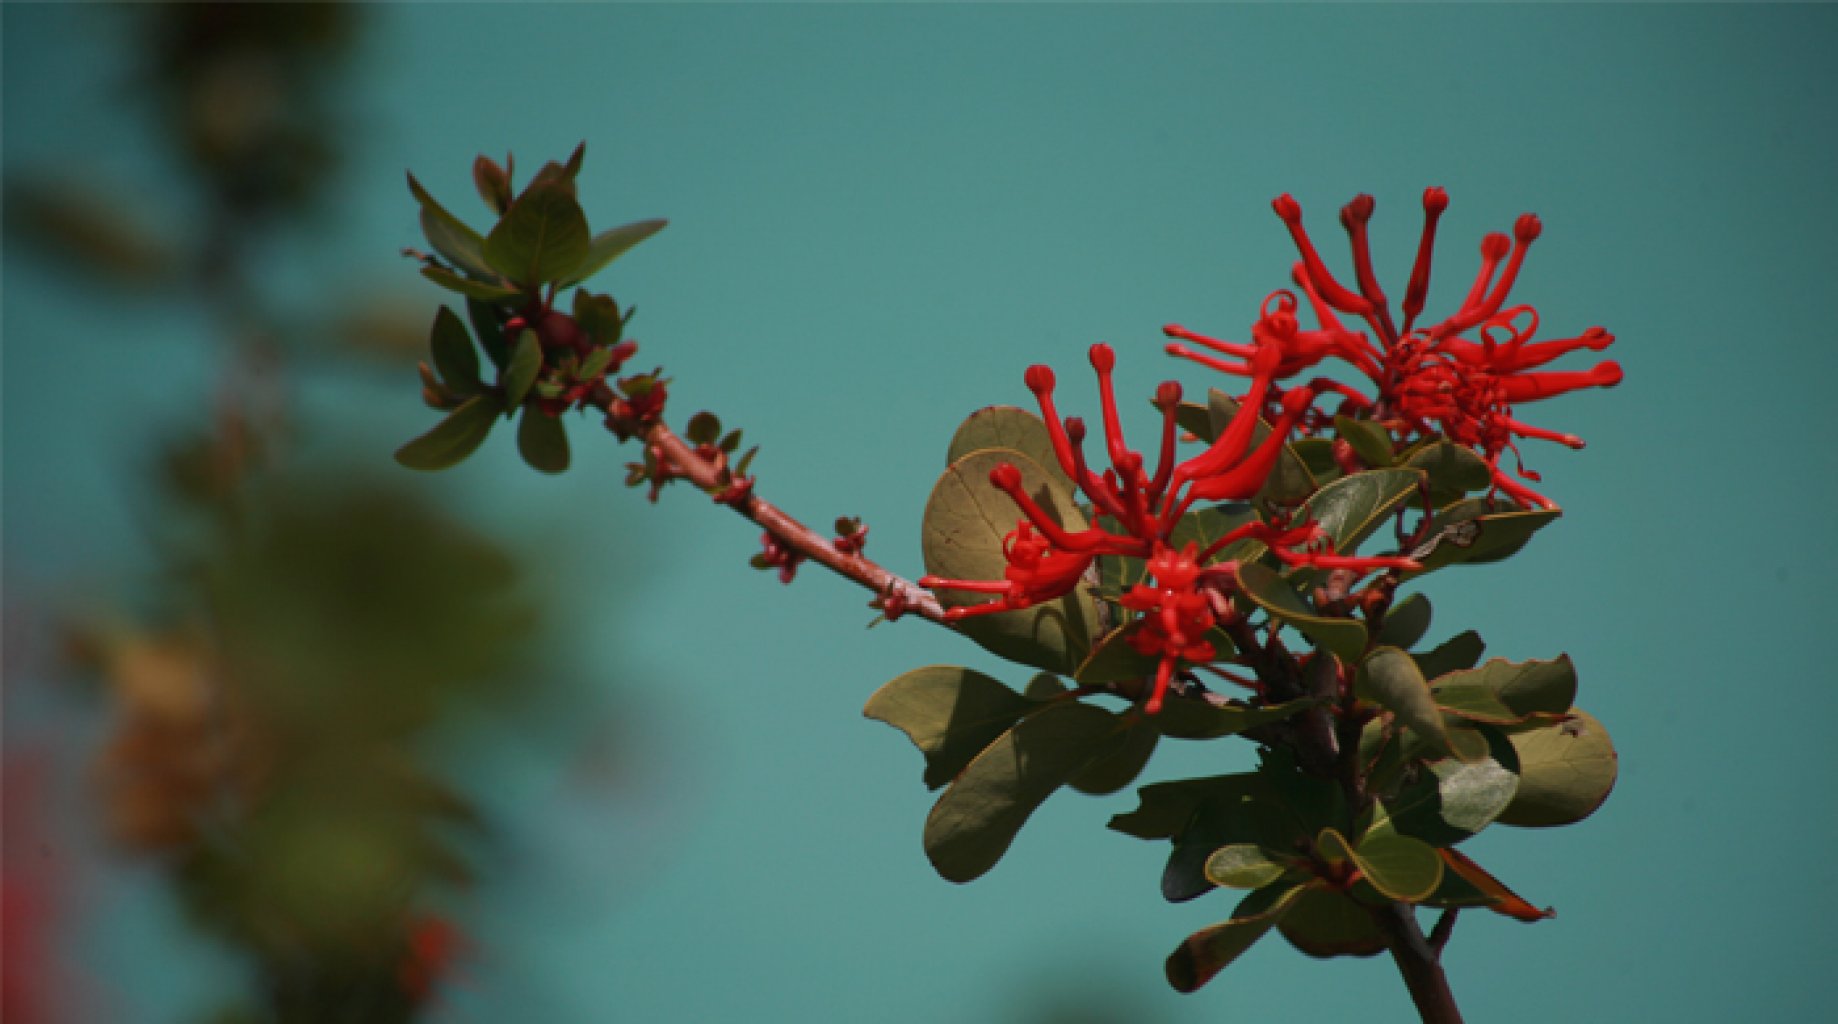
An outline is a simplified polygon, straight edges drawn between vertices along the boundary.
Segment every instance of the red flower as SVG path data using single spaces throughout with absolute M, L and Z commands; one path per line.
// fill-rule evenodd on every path
M 1489 233 L 1481 243 L 1481 268 L 1463 303 L 1451 316 L 1428 328 L 1414 329 L 1427 294 L 1437 220 L 1449 201 L 1442 188 L 1429 188 L 1424 195 L 1425 224 L 1402 306 L 1404 324 L 1399 332 L 1372 269 L 1366 227 L 1374 208 L 1371 196 L 1359 195 L 1341 211 L 1341 222 L 1350 235 L 1357 292 L 1344 287 L 1327 269 L 1303 227 L 1300 205 L 1286 193 L 1272 204 L 1289 229 L 1301 256 L 1291 275 L 1310 303 L 1320 328 L 1304 332 L 1295 324 L 1295 295 L 1282 290 L 1267 298 L 1249 345 L 1218 341 L 1170 324 L 1165 334 L 1239 360 L 1222 360 L 1175 342 L 1166 351 L 1224 372 L 1252 377 L 1254 394 L 1259 394 L 1253 357 L 1267 348 L 1275 350 L 1279 377 L 1292 377 L 1333 356 L 1352 364 L 1375 384 L 1373 397 L 1337 382 L 1320 379 L 1309 382 L 1312 390 L 1340 393 L 1346 413 L 1369 415 L 1408 436 L 1439 434 L 1479 450 L 1492 470 L 1495 486 L 1522 504 L 1550 506 L 1552 502 L 1509 477 L 1499 466 L 1500 457 L 1522 438 L 1539 438 L 1581 448 L 1582 440 L 1516 420 L 1513 406 L 1587 387 L 1614 386 L 1623 376 L 1613 360 L 1581 372 L 1531 372 L 1576 348 L 1604 350 L 1615 338 L 1597 326 L 1576 337 L 1532 343 L 1539 319 L 1530 305 L 1504 306 L 1530 245 L 1543 230 L 1538 218 L 1528 213 L 1517 220 L 1512 236 Z M 1362 318 L 1378 343 L 1343 326 L 1336 313 Z M 1537 476 L 1520 468 L 1519 476 L 1536 481 Z M 1478 329 L 1479 342 L 1462 336 Z
M 948 609 L 947 620 L 1027 608 L 1072 592 L 1099 555 L 1150 559 L 1155 588 L 1136 587 L 1122 598 L 1126 607 L 1151 614 L 1131 642 L 1150 646 L 1163 659 L 1148 710 L 1158 710 L 1176 661 L 1210 661 L 1214 652 L 1201 638 L 1212 622 L 1207 597 L 1200 591 L 1203 565 L 1232 542 L 1252 536 L 1265 542 L 1284 562 L 1340 568 L 1417 567 L 1398 558 L 1363 559 L 1334 556 L 1315 524 L 1291 530 L 1255 521 L 1228 533 L 1200 552 L 1191 545 L 1177 553 L 1168 546 L 1173 529 L 1196 501 L 1249 500 L 1263 487 L 1292 428 L 1308 410 L 1315 392 L 1305 387 L 1284 394 L 1278 419 L 1262 443 L 1252 444 L 1260 410 L 1282 362 L 1280 348 L 1267 345 L 1246 354 L 1253 387 L 1236 417 L 1207 449 L 1183 462 L 1175 462 L 1176 416 L 1182 391 L 1175 381 L 1158 386 L 1154 402 L 1163 414 L 1159 457 L 1153 473 L 1124 441 L 1112 384 L 1115 355 L 1109 345 L 1098 344 L 1089 353 L 1098 378 L 1109 468 L 1098 474 L 1091 469 L 1082 450 L 1087 428 L 1081 419 L 1060 417 L 1054 399 L 1055 377 L 1050 369 L 1039 364 L 1026 371 L 1026 382 L 1036 395 L 1059 466 L 1105 518 L 1081 531 L 1069 531 L 1023 488 L 1020 471 L 1005 462 L 990 473 L 991 484 L 1009 494 L 1022 516 L 1003 544 L 1007 563 L 1002 580 L 954 580 L 928 575 L 919 581 L 923 586 L 994 595 L 990 602 Z

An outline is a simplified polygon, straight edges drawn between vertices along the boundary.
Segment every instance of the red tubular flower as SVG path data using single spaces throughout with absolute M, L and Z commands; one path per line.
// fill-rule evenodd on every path
M 1204 664 L 1216 658 L 1216 650 L 1204 637 L 1216 622 L 1209 598 L 1197 588 L 1202 572 L 1193 542 L 1178 551 L 1157 543 L 1146 565 L 1155 585 L 1137 584 L 1120 597 L 1124 607 L 1144 613 L 1137 631 L 1129 636 L 1129 643 L 1138 653 L 1159 658 L 1154 687 L 1145 705 L 1146 713 L 1158 713 L 1178 663 Z
M 1175 419 L 1182 391 L 1177 383 L 1167 381 L 1156 390 L 1155 403 L 1163 416 L 1157 468 L 1149 474 L 1142 457 L 1124 441 L 1111 378 L 1116 355 L 1107 344 L 1091 348 L 1091 363 L 1097 375 L 1109 469 L 1095 474 L 1083 456 L 1084 421 L 1060 416 L 1054 399 L 1055 377 L 1047 366 L 1029 368 L 1025 381 L 1037 397 L 1056 459 L 1064 472 L 1108 520 L 1075 532 L 1067 529 L 1024 488 L 1018 468 L 1004 462 L 990 472 L 990 483 L 1010 496 L 1022 518 L 1004 540 L 1005 569 L 1001 580 L 956 580 L 927 575 L 920 585 L 993 596 L 989 602 L 948 609 L 947 621 L 1026 608 L 1071 593 L 1097 557 L 1107 555 L 1149 559 L 1156 587 L 1137 587 L 1123 597 L 1125 606 L 1150 614 L 1132 642 L 1163 659 L 1148 710 L 1158 710 L 1177 661 L 1208 662 L 1214 651 L 1201 638 L 1212 622 L 1210 601 L 1200 587 L 1200 565 L 1234 541 L 1254 535 L 1291 564 L 1354 568 L 1385 568 L 1405 560 L 1344 558 L 1322 548 L 1318 528 L 1284 531 L 1256 522 L 1229 533 L 1202 552 L 1170 549 L 1172 530 L 1195 501 L 1245 500 L 1257 495 L 1274 467 L 1289 433 L 1314 400 L 1310 388 L 1293 389 L 1281 398 L 1282 415 L 1262 443 L 1252 444 L 1260 410 L 1282 362 L 1281 350 L 1269 345 L 1249 353 L 1253 389 L 1231 423 L 1208 448 L 1182 463 L 1175 460 Z
M 1505 306 L 1531 243 L 1542 234 L 1542 223 L 1531 213 L 1517 218 L 1511 235 L 1493 233 L 1482 238 L 1480 271 L 1455 313 L 1426 330 L 1413 327 L 1427 297 L 1437 221 L 1449 202 L 1444 190 L 1432 187 L 1423 193 L 1424 227 L 1403 303 L 1404 333 L 1397 330 L 1372 268 L 1366 229 L 1375 205 L 1369 196 L 1359 195 L 1342 210 L 1341 220 L 1350 237 L 1358 293 L 1333 278 L 1303 226 L 1300 205 L 1286 193 L 1273 203 L 1302 256 L 1292 275 L 1308 299 L 1321 326 L 1310 332 L 1294 325 L 1295 298 L 1285 291 L 1267 298 L 1249 345 L 1217 341 L 1171 325 L 1164 333 L 1236 359 L 1225 361 L 1178 344 L 1167 345 L 1168 353 L 1253 381 L 1245 402 L 1262 401 L 1269 385 L 1259 379 L 1254 357 L 1274 348 L 1278 379 L 1293 377 L 1333 356 L 1358 368 L 1377 388 L 1372 398 L 1342 384 L 1319 380 L 1309 383 L 1314 392 L 1334 391 L 1344 397 L 1343 411 L 1366 414 L 1412 435 L 1441 435 L 1477 449 L 1488 463 L 1497 489 L 1523 505 L 1551 506 L 1552 502 L 1509 477 L 1499 459 L 1523 437 L 1582 447 L 1580 438 L 1528 425 L 1515 417 L 1514 406 L 1584 388 L 1614 386 L 1623 378 L 1619 364 L 1608 360 L 1587 371 L 1531 372 L 1576 349 L 1604 350 L 1615 337 L 1597 326 L 1576 337 L 1531 343 L 1539 319 L 1530 305 Z M 1363 318 L 1379 344 L 1341 325 L 1336 312 Z M 1537 476 L 1521 468 L 1516 475 L 1535 481 Z M 1461 335 L 1479 328 L 1479 341 Z M 1320 421 L 1304 417 L 1305 427 Z

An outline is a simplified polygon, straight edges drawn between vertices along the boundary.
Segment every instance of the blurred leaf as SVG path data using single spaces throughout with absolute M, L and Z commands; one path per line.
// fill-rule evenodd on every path
M 1373 919 L 1371 910 L 1344 893 L 1320 884 L 1309 886 L 1279 921 L 1279 932 L 1298 950 L 1312 957 L 1323 958 L 1342 956 L 1371 956 L 1386 950 L 1386 942 Z
M 1468 630 L 1456 635 L 1428 652 L 1412 655 L 1422 675 L 1429 679 L 1436 679 L 1454 671 L 1472 668 L 1480 659 L 1486 647 L 1477 632 Z
M 1178 428 L 1192 435 L 1201 443 L 1210 445 L 1219 436 L 1214 428 L 1209 405 L 1183 401 L 1177 408 L 1176 419 Z
M 1593 716 L 1573 708 L 1567 720 L 1538 727 L 1512 730 L 1508 734 L 1520 760 L 1521 781 L 1514 800 L 1497 819 L 1503 824 L 1530 827 L 1564 826 L 1587 818 L 1604 802 L 1614 785 L 1618 774 L 1617 756 L 1606 730 Z
M 1288 866 L 1269 857 L 1261 847 L 1247 843 L 1236 843 L 1223 846 L 1213 852 L 1206 862 L 1205 875 L 1216 886 L 1240 889 L 1259 889 L 1281 878 L 1288 871 Z
M 1264 565 L 1240 563 L 1237 572 L 1242 592 L 1277 621 L 1295 628 L 1324 650 L 1331 651 L 1345 664 L 1356 663 L 1366 648 L 1367 636 L 1364 624 L 1352 618 L 1323 616 L 1314 612 L 1292 588 L 1291 583 Z
M 1076 493 L 1076 489 L 1059 464 L 1047 427 L 1035 414 L 1014 406 L 992 406 L 975 411 L 959 425 L 950 442 L 947 455 L 947 464 L 951 464 L 976 451 L 994 449 L 1018 451 L 1027 456 L 1050 475 L 1069 494 Z
M 902 730 L 926 758 L 925 787 L 935 790 L 957 776 L 975 757 L 1038 705 L 992 678 L 969 669 L 950 666 L 932 666 L 909 671 L 886 684 L 868 700 L 863 714 Z
M 1306 889 L 1306 885 L 1284 886 L 1276 885 L 1250 893 L 1234 911 L 1232 919 L 1194 933 L 1167 959 L 1166 972 L 1170 983 L 1178 992 L 1189 993 L 1197 990 L 1244 952 L 1273 927 Z
M 503 375 L 506 409 L 513 410 L 521 407 L 542 368 L 543 361 L 540 343 L 534 330 L 525 329 L 519 335 L 518 341 Z
M 1348 443 L 1366 466 L 1375 469 L 1390 467 L 1397 461 L 1389 431 L 1377 422 L 1367 419 L 1355 419 L 1344 415 L 1333 418 L 1338 435 Z
M 1375 642 L 1407 650 L 1418 642 L 1427 631 L 1431 622 L 1431 604 L 1427 597 L 1420 593 L 1413 593 L 1402 600 L 1394 602 L 1383 617 L 1382 624 Z
M 1144 839 L 1171 839 L 1179 836 L 1202 803 L 1215 798 L 1230 800 L 1244 796 L 1248 790 L 1261 786 L 1254 774 L 1235 774 L 1152 784 L 1138 790 L 1140 806 L 1134 811 L 1113 816 L 1107 826 L 1113 830 Z
M 533 185 L 516 200 L 484 242 L 483 257 L 510 281 L 526 289 L 561 280 L 577 270 L 590 253 L 587 221 L 571 190 L 552 183 Z
M 585 281 L 635 246 L 663 229 L 669 222 L 664 219 L 649 219 L 606 230 L 593 237 L 586 255 L 580 265 L 561 282 L 561 287 L 572 287 Z
M 1359 665 L 1354 691 L 1360 699 L 1374 701 L 1394 713 L 1401 724 L 1445 754 L 1451 754 L 1450 740 L 1428 684 L 1415 661 L 1404 651 L 1391 647 L 1379 647 Z
M 1056 675 L 1046 672 L 1039 672 L 1034 675 L 1024 689 L 1023 695 L 1031 700 L 1040 701 L 1047 700 L 1069 692 L 1067 687 Z
M 430 344 L 434 365 L 444 383 L 454 392 L 463 395 L 479 394 L 483 386 L 480 376 L 480 364 L 472 339 L 461 320 L 450 308 L 443 305 L 436 315 L 430 334 Z
M 940 477 L 928 500 L 921 529 L 924 564 L 928 574 L 959 580 L 1001 580 L 1008 565 L 1003 549 L 1004 540 L 1023 516 L 1012 500 L 989 481 L 990 472 L 1004 461 L 1020 470 L 1022 487 L 1068 531 L 1079 532 L 1087 525 L 1069 493 L 1049 473 L 1021 452 L 990 448 L 960 458 Z M 1089 589 L 1081 585 L 1065 597 L 1027 609 L 970 617 L 954 625 L 957 630 L 994 653 L 1010 660 L 1070 676 L 1090 652 L 1098 615 Z M 981 603 L 987 596 L 943 589 L 938 594 L 945 607 Z
M 1068 702 L 1053 704 L 1010 729 L 970 762 L 937 802 L 924 825 L 924 845 L 929 859 L 942 878 L 961 883 L 977 879 L 996 864 L 1028 817 L 1049 796 L 1102 754 L 1103 743 L 1120 727 L 1118 716 L 1089 705 Z
M 573 296 L 573 313 L 579 328 L 586 332 L 596 345 L 607 346 L 616 345 L 622 336 L 623 324 L 617 304 L 610 295 L 596 295 L 584 289 L 578 289 Z
M 1317 482 L 1323 485 L 1344 475 L 1333 454 L 1333 443 L 1331 439 L 1316 436 L 1299 438 L 1290 443 L 1290 447 Z
M 15 239 L 75 265 L 84 274 L 104 276 L 113 284 L 149 288 L 172 280 L 184 269 L 189 258 L 136 219 L 129 207 L 117 201 L 111 192 L 62 180 L 56 182 L 10 173 L 4 188 L 5 228 Z
M 483 254 L 484 238 L 476 231 L 454 216 L 438 203 L 410 173 L 407 182 L 421 208 L 420 215 L 421 227 L 429 243 L 439 254 L 468 275 L 488 283 L 498 280 L 498 273 L 487 263 Z
M 1169 537 L 1169 545 L 1177 550 L 1192 542 L 1201 553 L 1231 532 L 1257 519 L 1255 511 L 1247 503 L 1237 505 L 1195 507 L 1176 524 Z M 1241 540 L 1215 554 L 1212 561 L 1237 560 L 1250 561 L 1264 549 L 1260 542 Z
M 465 295 L 471 298 L 495 303 L 522 299 L 524 294 L 516 289 L 463 277 L 444 267 L 425 265 L 419 270 L 423 277 L 451 291 Z
M 488 157 L 482 154 L 474 160 L 473 175 L 475 186 L 481 198 L 493 213 L 500 216 L 510 207 L 512 196 L 508 172 Z
M 570 462 L 570 449 L 564 425 L 558 417 L 552 416 L 535 407 L 525 407 L 521 417 L 518 434 L 518 449 L 525 462 L 533 468 L 546 473 L 557 474 L 566 470 Z
M 504 335 L 502 311 L 495 303 L 474 298 L 468 298 L 466 305 L 469 320 L 481 347 L 490 359 L 493 365 L 501 370 L 508 360 L 509 352 Z
M 395 454 L 396 461 L 407 468 L 429 471 L 445 469 L 462 461 L 480 446 L 503 410 L 500 400 L 492 395 L 478 395 L 468 400 L 433 429 L 399 448 Z

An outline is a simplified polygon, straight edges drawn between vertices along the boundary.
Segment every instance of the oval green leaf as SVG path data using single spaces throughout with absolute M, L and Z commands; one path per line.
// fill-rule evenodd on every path
M 479 394 L 483 386 L 480 376 L 480 365 L 477 350 L 462 320 L 448 307 L 442 306 L 437 313 L 430 332 L 430 346 L 433 363 L 442 381 L 454 392 L 463 395 Z
M 943 878 L 961 884 L 981 876 L 997 863 L 1029 816 L 1048 797 L 1104 752 L 1104 743 L 1119 727 L 1119 717 L 1090 705 L 1069 702 L 1052 704 L 1000 736 L 966 766 L 934 806 L 925 823 L 923 842 L 928 859 Z
M 1370 956 L 1386 950 L 1385 939 L 1373 920 L 1371 910 L 1344 893 L 1318 883 L 1309 886 L 1279 921 L 1279 931 L 1298 950 L 1312 957 Z
M 1063 485 L 1024 453 L 992 448 L 972 453 L 958 460 L 941 476 L 928 499 L 922 526 L 922 550 L 928 574 L 959 580 L 1002 580 L 1007 564 L 1002 543 L 1023 516 L 1012 500 L 989 481 L 990 471 L 1005 461 L 1021 472 L 1022 486 L 1071 533 L 1087 529 L 1086 522 Z M 1092 648 L 1098 616 L 1090 590 L 1082 585 L 1064 597 L 1028 609 L 964 618 L 954 628 L 989 650 L 1009 660 L 1071 676 Z M 988 596 L 940 588 L 939 599 L 946 607 L 982 603 Z
M 448 468 L 464 460 L 482 444 L 503 408 L 499 400 L 492 395 L 478 395 L 468 400 L 427 433 L 407 443 L 397 450 L 394 457 L 399 464 L 412 469 L 432 471 Z
M 522 299 L 523 293 L 517 289 L 463 277 L 443 267 L 433 266 L 423 266 L 420 271 L 423 277 L 451 291 L 486 302 L 504 302 Z
M 1281 877 L 1288 870 L 1285 864 L 1271 859 L 1260 846 L 1247 843 L 1237 843 L 1224 846 L 1213 852 L 1206 861 L 1205 877 L 1216 886 L 1239 889 L 1260 889 Z
M 947 464 L 953 464 L 971 453 L 986 449 L 1002 449 L 1022 452 L 1046 471 L 1071 495 L 1076 490 L 1058 462 L 1047 427 L 1041 419 L 1032 412 L 1013 406 L 991 406 L 973 412 L 956 430 L 948 447 Z
M 484 241 L 483 255 L 491 267 L 519 286 L 529 288 L 561 280 L 579 268 L 589 253 L 590 243 L 586 219 L 570 188 L 551 182 L 530 186 L 514 203 Z
M 487 263 L 483 255 L 484 240 L 478 232 L 450 213 L 436 201 L 410 173 L 408 180 L 409 186 L 420 206 L 420 224 L 429 243 L 437 252 L 469 275 L 491 281 L 498 275 Z
M 1276 885 L 1250 893 L 1234 911 L 1232 919 L 1192 934 L 1171 954 L 1166 963 L 1166 975 L 1172 987 L 1185 994 L 1196 991 L 1247 950 L 1276 924 L 1306 888 L 1306 884 L 1287 887 Z
M 1385 614 L 1375 642 L 1407 650 L 1418 642 L 1428 630 L 1431 623 L 1432 608 L 1429 599 L 1421 593 L 1414 593 L 1392 604 Z
M 560 285 L 565 288 L 582 283 L 641 242 L 662 230 L 669 221 L 659 218 L 634 222 L 606 230 L 593 237 L 585 256 Z
M 904 732 L 925 757 L 924 785 L 934 790 L 955 778 L 973 759 L 1039 705 L 991 677 L 967 668 L 952 666 L 931 666 L 908 671 L 886 684 L 872 695 L 864 708 L 864 716 L 887 723 Z
M 1378 703 L 1393 713 L 1402 726 L 1409 729 L 1445 755 L 1452 753 L 1448 736 L 1428 683 L 1409 654 L 1395 647 L 1379 647 L 1359 665 L 1354 690 L 1358 697 Z
M 1311 609 L 1294 590 L 1290 582 L 1263 565 L 1240 563 L 1237 572 L 1242 592 L 1279 622 L 1294 627 L 1323 649 L 1331 652 L 1350 665 L 1358 660 L 1366 648 L 1367 634 L 1363 622 L 1350 618 L 1320 616 Z
M 555 474 L 565 471 L 570 463 L 570 449 L 564 425 L 560 419 L 534 407 L 525 407 L 521 417 L 518 434 L 518 449 L 525 462 L 533 468 L 546 473 Z
M 513 410 L 521 406 L 535 382 L 543 363 L 540 344 L 534 331 L 526 329 L 520 333 L 518 341 L 503 375 L 507 407 Z
M 1618 758 L 1606 729 L 1594 717 L 1574 708 L 1566 720 L 1537 728 L 1515 730 L 1508 735 L 1520 759 L 1521 782 L 1514 800 L 1498 818 L 1501 823 L 1525 827 L 1549 827 L 1571 824 L 1589 816 L 1604 802 L 1617 780 Z
M 1419 903 L 1434 893 L 1442 878 L 1444 863 L 1433 847 L 1418 839 L 1405 835 L 1381 833 L 1369 836 L 1352 851 L 1352 858 L 1370 885 L 1388 898 L 1407 903 Z

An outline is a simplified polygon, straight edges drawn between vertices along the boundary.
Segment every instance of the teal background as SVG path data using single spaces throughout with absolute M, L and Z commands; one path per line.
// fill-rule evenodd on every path
M 1549 337 L 1606 325 L 1628 382 L 1523 409 L 1526 419 L 1588 437 L 1585 453 L 1528 444 L 1527 458 L 1569 513 L 1512 564 L 1431 578 L 1440 636 L 1472 626 L 1504 657 L 1574 657 L 1586 706 L 1611 728 L 1623 760 L 1620 785 L 1601 813 L 1573 829 L 1488 831 L 1471 852 L 1555 919 L 1534 925 L 1464 914 L 1445 962 L 1470 1021 L 1801 1020 L 1829 1000 L 1830 924 L 1838 910 L 1828 739 L 1838 706 L 1818 637 L 1833 611 L 1832 284 L 1838 277 L 1836 12 L 1826 7 L 379 6 L 346 82 L 355 125 L 335 207 L 310 234 L 316 265 L 267 269 L 322 303 L 361 283 L 420 284 L 395 250 L 418 240 L 403 168 L 478 222 L 467 169 L 475 152 L 513 150 L 526 169 L 588 140 L 581 199 L 596 225 L 663 215 L 673 223 L 598 282 L 639 307 L 640 364 L 668 367 L 678 414 L 711 407 L 761 445 L 760 491 L 816 525 L 852 513 L 873 526 L 869 553 L 916 576 L 918 516 L 955 423 L 980 405 L 1025 402 L 1024 366 L 1052 362 L 1070 412 L 1096 409 L 1082 351 L 1097 339 L 1119 346 L 1124 394 L 1176 374 L 1193 390 L 1215 382 L 1158 354 L 1163 322 L 1240 338 L 1293 257 L 1269 198 L 1294 192 L 1334 266 L 1346 266 L 1332 215 L 1356 191 L 1377 196 L 1376 260 L 1394 296 L 1408 271 L 1425 184 L 1449 189 L 1432 315 L 1467 286 L 1479 237 L 1530 208 L 1546 223 L 1513 297 L 1537 305 Z M 1272 938 L 1193 998 L 1166 990 L 1160 961 L 1180 938 L 1230 910 L 1224 896 L 1170 907 L 1155 889 L 1165 850 L 1103 829 L 1134 797 L 1056 796 L 990 876 L 961 888 L 934 877 L 920 850 L 920 759 L 900 735 L 858 714 L 869 692 L 907 667 L 964 662 L 1021 683 L 1025 675 L 916 620 L 868 631 L 865 595 L 808 569 L 789 590 L 745 566 L 758 532 L 683 490 L 650 509 L 619 483 L 629 453 L 581 424 L 575 472 L 549 480 L 524 469 L 506 436 L 431 487 L 492 533 L 531 544 L 537 585 L 566 609 L 583 675 L 616 663 L 623 787 L 587 798 L 565 782 L 581 738 L 532 742 L 472 769 L 475 791 L 515 827 L 466 913 L 479 949 L 447 996 L 444 1020 L 1408 1020 L 1411 1008 L 1388 960 L 1313 962 Z M 5 561 L 9 641 L 25 607 L 104 585 L 147 558 L 123 472 L 148 451 L 148 428 L 198 415 L 214 360 L 191 323 L 156 306 L 92 301 L 82 286 L 8 253 L 4 284 Z M 129 23 L 106 7 L 7 7 L 3 15 L 6 168 L 67 160 L 152 198 L 172 176 L 118 71 Z M 95 882 L 66 941 L 71 959 L 121 1022 L 188 1020 L 234 972 L 222 957 L 192 943 L 150 873 L 72 849 Z M 408 363 L 365 378 L 308 376 L 303 399 L 337 449 L 376 461 L 428 423 Z M 1151 780 L 1248 765 L 1248 744 L 1159 753 Z M 29 726 L 32 706 L 8 703 L 8 732 Z

